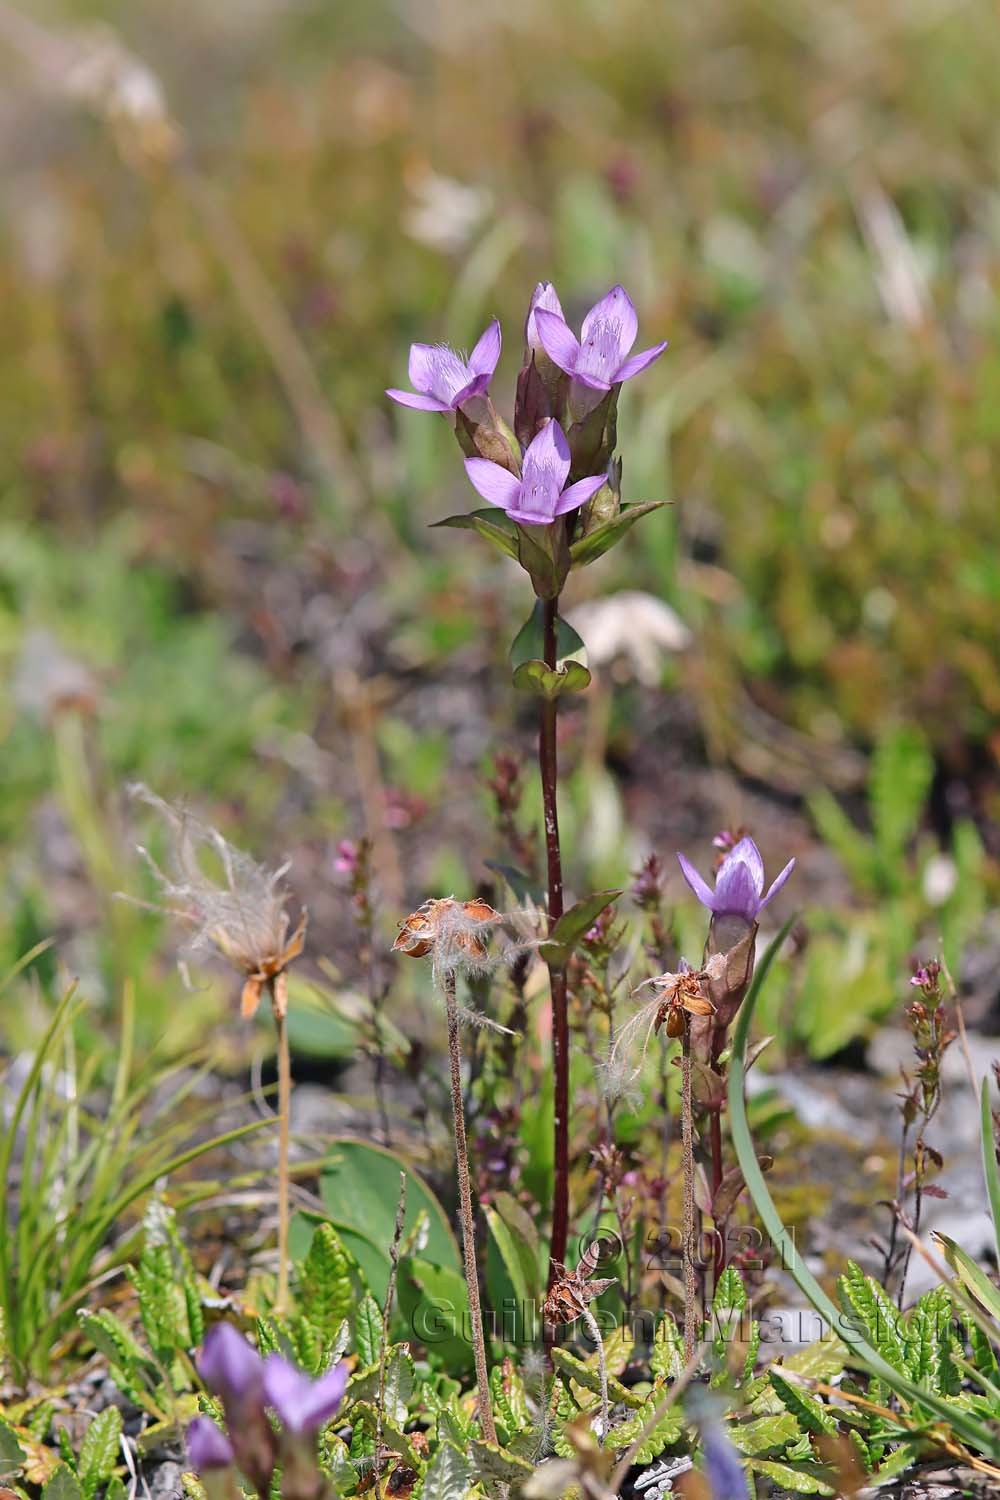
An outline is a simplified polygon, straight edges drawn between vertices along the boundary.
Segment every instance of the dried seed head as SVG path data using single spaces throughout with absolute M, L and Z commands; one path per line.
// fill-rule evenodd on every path
M 477 971 L 489 967 L 489 937 L 503 919 L 487 902 L 477 899 L 462 903 L 450 898 L 428 900 L 402 923 L 393 944 L 393 951 L 417 958 L 433 955 L 436 973 L 452 974 L 458 971 Z
M 543 1320 L 550 1325 L 559 1325 L 572 1323 L 582 1316 L 587 1307 L 603 1292 L 615 1284 L 616 1278 L 589 1279 L 595 1264 L 587 1253 L 582 1258 L 575 1271 L 569 1272 L 561 1262 L 553 1263 L 557 1273 L 543 1306 Z
M 168 803 L 141 784 L 130 788 L 131 795 L 157 810 L 167 827 L 170 839 L 170 874 L 161 869 L 143 847 L 139 849 L 171 904 L 167 910 L 194 931 L 187 944 L 189 951 L 214 949 L 245 977 L 240 1009 L 245 1017 L 255 1013 L 265 987 L 270 988 L 276 1012 L 283 1016 L 287 1007 L 286 968 L 303 950 L 307 918 L 304 910 L 291 937 L 288 895 L 282 883 L 288 864 L 270 872 L 226 840 L 217 830 L 193 817 L 187 810 Z M 221 870 L 222 880 L 212 878 L 201 863 L 207 854 L 215 857 Z

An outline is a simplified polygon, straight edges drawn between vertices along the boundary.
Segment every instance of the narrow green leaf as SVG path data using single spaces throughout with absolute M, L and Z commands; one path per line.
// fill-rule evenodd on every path
M 16 1434 L 7 1422 L 0 1418 L 0 1479 L 5 1479 L 22 1465 L 25 1456 Z
M 84 1500 L 84 1494 L 79 1481 L 66 1464 L 60 1464 L 45 1485 L 42 1491 L 42 1500 Z
M 549 962 L 563 964 L 567 962 L 578 939 L 591 927 L 598 916 L 623 893 L 619 889 L 598 892 L 577 902 L 560 917 L 551 930 L 546 941 L 540 944 L 540 953 Z
M 837 1421 L 824 1406 L 801 1387 L 788 1380 L 778 1369 L 772 1367 L 768 1372 L 771 1385 L 786 1408 L 808 1432 L 818 1435 L 832 1434 L 837 1431 Z
M 435 528 L 442 527 L 473 530 L 509 557 L 516 560 L 518 555 L 518 541 L 516 523 L 506 524 L 498 518 L 503 514 L 495 508 L 489 507 L 468 513 L 451 516 L 431 524 Z
M 623 506 L 618 516 L 573 543 L 569 549 L 573 568 L 590 564 L 619 542 L 638 520 L 663 506 L 666 502 L 661 501 Z
M 364 1296 L 358 1306 L 355 1318 L 354 1331 L 355 1345 L 362 1369 L 375 1364 L 379 1359 L 382 1336 L 382 1312 L 370 1293 Z
M 745 1087 L 747 1045 L 756 1004 L 771 966 L 793 923 L 791 918 L 771 942 L 757 966 L 751 986 L 737 1016 L 733 1039 L 728 1088 L 731 1134 L 739 1162 L 756 1209 L 782 1264 L 814 1307 L 840 1335 L 857 1365 L 879 1376 L 905 1400 L 920 1402 L 945 1420 L 955 1432 L 990 1457 L 1000 1457 L 1000 1436 L 986 1423 L 944 1399 L 919 1390 L 896 1370 L 849 1325 L 803 1262 L 776 1209 L 758 1162 L 746 1112 Z
M 470 1489 L 471 1467 L 464 1454 L 449 1442 L 445 1441 L 438 1448 L 426 1471 L 421 1491 L 421 1500 L 464 1500 Z
M 81 1445 L 78 1463 L 78 1474 L 86 1496 L 92 1497 L 98 1487 L 107 1481 L 117 1466 L 122 1428 L 121 1414 L 117 1406 L 105 1407 L 89 1424 Z
M 303 1312 L 326 1341 L 333 1339 L 341 1323 L 351 1311 L 355 1300 L 351 1280 L 351 1261 L 333 1225 L 327 1221 L 317 1226 L 300 1273 L 300 1301 Z
M 938 1231 L 933 1231 L 933 1238 L 943 1247 L 946 1259 L 961 1284 L 986 1310 L 992 1318 L 1000 1321 L 1000 1291 L 979 1267 L 956 1242 Z
M 994 1142 L 994 1132 L 992 1111 L 990 1101 L 988 1080 L 984 1077 L 981 1090 L 981 1141 L 983 1165 L 993 1224 L 998 1261 L 1000 1261 L 1000 1173 L 998 1167 Z

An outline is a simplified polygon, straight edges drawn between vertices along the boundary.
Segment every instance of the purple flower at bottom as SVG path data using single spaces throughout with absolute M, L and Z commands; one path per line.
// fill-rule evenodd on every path
M 722 862 L 716 874 L 716 883 L 714 892 L 681 852 L 677 856 L 686 881 L 700 902 L 716 916 L 736 915 L 753 925 L 761 911 L 786 882 L 796 864 L 794 858 L 790 860 L 764 895 L 764 868 L 762 858 L 754 840 L 744 836 Z
M 189 1456 L 192 1468 L 200 1473 L 210 1470 L 229 1468 L 234 1462 L 234 1451 L 227 1437 L 209 1417 L 201 1415 L 194 1418 L 188 1426 L 186 1437 Z
M 199 1374 L 207 1386 L 222 1398 L 224 1404 L 240 1404 L 258 1399 L 261 1394 L 264 1364 L 259 1355 L 233 1325 L 227 1322 L 220 1322 L 212 1327 L 206 1337 L 197 1364 Z
M 580 341 L 575 337 L 561 313 L 549 310 L 539 304 L 533 310 L 535 328 L 542 347 L 553 362 L 575 380 L 598 391 L 605 391 L 639 373 L 653 363 L 668 348 L 665 341 L 629 357 L 638 333 L 638 319 L 634 305 L 622 285 L 616 285 L 592 307 L 583 320 Z
M 270 1354 L 264 1363 L 263 1383 L 265 1400 L 273 1407 L 287 1432 L 297 1435 L 317 1431 L 331 1419 L 341 1404 L 349 1376 L 348 1370 L 342 1363 L 315 1381 L 277 1354 Z
M 415 343 L 411 346 L 408 371 L 414 392 L 388 388 L 386 394 L 397 403 L 415 409 L 438 412 L 453 411 L 470 399 L 485 393 L 497 365 L 501 349 L 501 332 L 499 323 L 495 318 L 479 339 L 466 362 L 446 344 L 431 345 Z
M 584 504 L 606 483 L 606 474 L 590 476 L 564 488 L 571 464 L 569 445 L 560 425 L 550 417 L 542 425 L 525 452 L 520 480 L 499 464 L 480 458 L 466 458 L 465 465 L 470 480 L 481 496 L 491 504 L 503 509 L 512 520 L 525 525 L 544 525 Z
M 704 1472 L 709 1484 L 712 1500 L 745 1500 L 748 1494 L 747 1479 L 741 1458 L 721 1424 L 714 1420 L 703 1420 L 700 1425 L 700 1435 L 705 1467 Z

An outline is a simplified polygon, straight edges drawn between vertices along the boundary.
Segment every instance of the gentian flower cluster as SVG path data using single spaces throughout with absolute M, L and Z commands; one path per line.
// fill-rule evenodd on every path
M 195 1417 L 187 1431 L 190 1463 L 208 1486 L 215 1475 L 221 1477 L 220 1494 L 234 1492 L 231 1482 L 237 1469 L 264 1500 L 269 1495 L 276 1468 L 281 1467 L 282 1495 L 289 1500 L 315 1500 L 327 1487 L 316 1462 L 315 1435 L 335 1416 L 342 1402 L 350 1374 L 342 1363 L 314 1380 L 276 1353 L 263 1359 L 232 1324 L 223 1322 L 210 1329 L 198 1361 L 198 1371 L 208 1389 L 220 1399 L 225 1417 L 225 1432 L 208 1416 Z M 277 1427 L 269 1420 L 269 1411 L 277 1418 Z
M 532 296 L 524 328 L 524 356 L 518 380 L 512 431 L 498 416 L 488 389 L 501 352 L 501 329 L 494 319 L 466 359 L 446 345 L 413 344 L 408 362 L 412 391 L 390 388 L 386 393 L 400 405 L 448 415 L 464 453 L 469 480 L 484 500 L 514 526 L 489 525 L 489 511 L 451 518 L 446 524 L 470 526 L 497 543 L 527 569 L 540 599 L 556 598 L 571 566 L 584 564 L 608 549 L 649 506 L 621 507 L 621 467 L 614 459 L 616 410 L 620 385 L 652 364 L 667 347 L 663 341 L 633 356 L 639 326 L 635 307 L 622 285 L 611 288 L 583 317 L 579 339 L 570 327 L 553 284 L 541 281 Z M 611 528 L 598 544 L 573 547 L 602 528 Z

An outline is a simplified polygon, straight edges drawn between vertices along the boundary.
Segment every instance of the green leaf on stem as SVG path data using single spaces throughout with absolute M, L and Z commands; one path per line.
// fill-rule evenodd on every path
M 539 951 L 547 963 L 562 967 L 568 962 L 577 940 L 591 927 L 598 916 L 623 893 L 620 888 L 598 892 L 577 902 L 562 915 L 551 929 L 547 940 L 540 945 Z
M 538 599 L 531 614 L 514 639 L 509 652 L 514 686 L 520 690 L 534 692 L 551 700 L 568 691 L 580 691 L 590 683 L 591 676 L 586 666 L 586 649 L 582 638 L 564 619 L 556 618 L 556 664 L 554 669 L 546 665 L 545 655 L 544 604 Z
M 518 560 L 518 530 L 516 523 L 510 522 L 504 513 L 493 507 L 487 507 L 468 513 L 450 516 L 432 524 L 433 528 L 442 527 L 473 530 L 513 560 Z
M 643 504 L 624 505 L 617 517 L 570 544 L 570 554 L 573 567 L 585 566 L 594 561 L 619 542 L 635 523 L 645 515 L 663 507 L 666 502 L 648 502 Z

